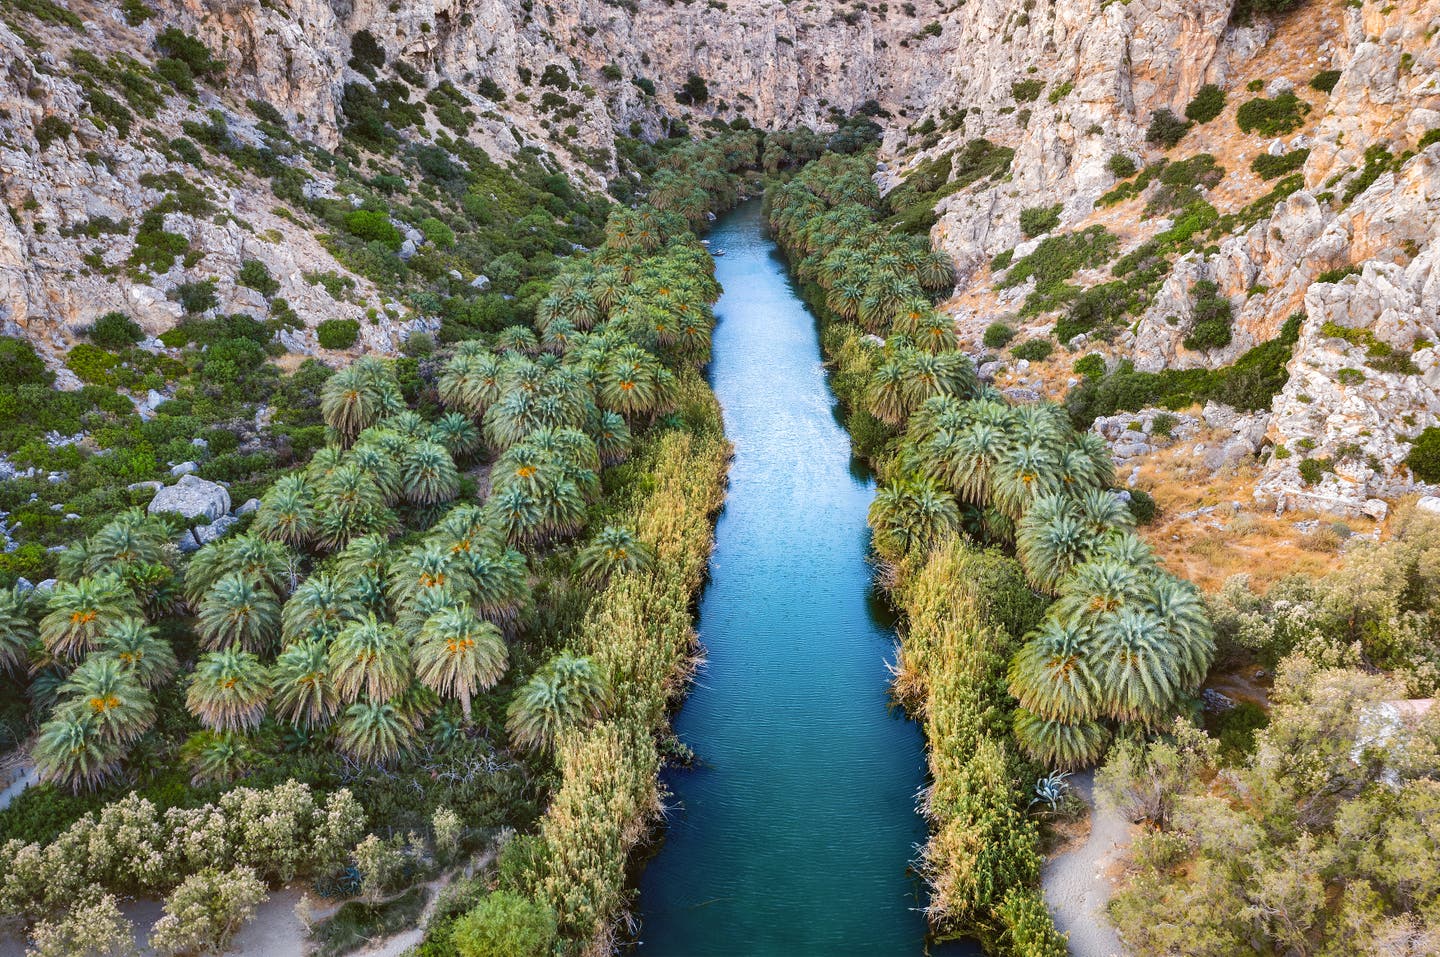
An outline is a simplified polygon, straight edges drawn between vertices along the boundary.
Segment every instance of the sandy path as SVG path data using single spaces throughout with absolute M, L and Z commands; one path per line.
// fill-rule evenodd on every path
M 1085 843 L 1074 849 L 1060 854 L 1047 861 L 1042 871 L 1042 889 L 1058 930 L 1069 933 L 1069 951 L 1072 957 L 1127 957 L 1127 950 L 1107 919 L 1105 909 L 1113 891 L 1113 884 L 1107 873 L 1131 839 L 1133 827 L 1104 802 L 1096 801 L 1093 770 L 1072 775 L 1069 781 L 1075 791 L 1092 809 L 1091 830 Z

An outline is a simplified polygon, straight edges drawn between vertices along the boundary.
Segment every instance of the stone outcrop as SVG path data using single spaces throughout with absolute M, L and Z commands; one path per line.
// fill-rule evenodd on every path
M 147 507 L 148 512 L 152 514 L 173 512 L 190 519 L 204 518 L 213 523 L 229 513 L 231 506 L 228 490 L 222 485 L 198 477 L 192 474 L 183 474 L 176 484 L 159 489 Z

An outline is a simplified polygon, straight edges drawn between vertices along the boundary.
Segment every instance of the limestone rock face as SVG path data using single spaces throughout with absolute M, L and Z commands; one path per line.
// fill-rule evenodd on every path
M 228 491 L 224 486 L 198 477 L 192 474 L 184 474 L 175 485 L 159 489 L 148 506 L 148 513 L 176 512 L 190 519 L 203 517 L 214 523 L 226 516 L 230 512 L 231 503 Z

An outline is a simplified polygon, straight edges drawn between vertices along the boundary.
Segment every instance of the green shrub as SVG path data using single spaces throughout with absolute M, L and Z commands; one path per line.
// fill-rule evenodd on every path
M 1419 140 L 1416 147 L 1417 151 L 1423 151 L 1431 145 L 1440 141 L 1440 126 L 1426 131 Z
M 197 38 L 190 36 L 172 27 L 158 33 L 155 42 L 157 48 L 165 57 L 182 62 L 194 76 L 207 77 L 218 75 L 224 68 L 223 62 L 213 58 L 207 46 Z
M 1185 117 L 1197 124 L 1204 124 L 1214 119 L 1222 112 L 1226 102 L 1226 94 L 1221 88 L 1214 84 L 1208 83 L 1201 87 L 1195 96 L 1185 108 Z
M 135 27 L 154 17 L 155 12 L 141 0 L 121 0 L 120 8 L 128 25 Z
M 1020 216 L 1020 226 L 1025 236 L 1032 238 L 1041 234 L 1049 232 L 1058 226 L 1063 204 L 1056 204 L 1052 206 L 1044 207 L 1035 207 L 1023 209 Z
M 1389 150 L 1383 144 L 1374 144 L 1366 149 L 1364 168 L 1348 183 L 1342 198 L 1343 202 L 1349 203 L 1367 189 L 1384 173 L 1398 165 Z
M 1248 133 L 1258 133 L 1265 136 L 1280 136 L 1292 132 L 1302 124 L 1311 107 L 1292 92 L 1287 90 L 1273 99 L 1255 98 L 1242 105 L 1237 112 L 1237 124 L 1242 131 Z
M 52 114 L 44 117 L 36 127 L 35 136 L 40 151 L 46 150 L 55 141 L 63 141 L 73 134 L 73 129 L 70 124 L 57 115 Z
M 358 339 L 359 325 L 357 321 L 349 319 L 331 319 L 320 322 L 316 328 L 317 339 L 321 347 L 328 349 L 345 349 L 354 345 Z
M 218 306 L 218 297 L 216 293 L 216 282 L 212 279 L 198 281 L 190 281 L 177 285 L 169 294 L 171 299 L 178 302 L 186 313 L 192 315 L 201 313 Z
M 113 311 L 100 316 L 89 329 L 89 337 L 94 344 L 106 349 L 117 350 L 136 344 L 145 338 L 144 330 L 124 313 Z
M 267 267 L 261 260 L 250 259 L 243 262 L 237 276 L 237 282 L 241 285 L 252 289 L 268 297 L 278 291 L 280 284 L 271 275 Z
M 557 925 L 555 914 L 548 906 L 505 890 L 497 890 L 487 896 L 473 909 L 455 921 L 452 931 L 452 941 L 460 957 L 549 957 L 556 941 Z
M 1362 266 L 1355 264 L 1348 264 L 1323 271 L 1316 277 L 1316 282 L 1331 283 L 1337 283 L 1349 276 L 1362 273 Z
M 1190 129 L 1191 124 L 1182 119 L 1167 108 L 1162 108 L 1154 112 L 1145 137 L 1148 142 L 1170 149 L 1177 145 Z
M 1098 379 L 1104 376 L 1106 369 L 1104 357 L 1097 353 L 1090 353 L 1076 361 L 1072 368 L 1075 373 L 1087 379 Z
M 72 370 L 81 381 L 90 384 L 112 386 L 116 383 L 115 369 L 119 364 L 118 358 L 96 345 L 88 343 L 79 343 L 72 347 L 66 355 L 66 366 Z
M 1308 86 L 1320 92 L 1331 93 L 1338 82 L 1342 71 L 1337 69 L 1320 71 L 1310 80 Z
M 1440 428 L 1428 427 L 1415 438 L 1405 459 L 1404 463 L 1418 480 L 1428 483 L 1440 483 Z
M 1139 170 L 1136 161 L 1124 153 L 1117 152 L 1111 155 L 1107 162 L 1107 168 L 1117 179 L 1122 180 L 1127 179 L 1135 174 Z
M 1011 356 L 1017 360 L 1042 361 L 1051 355 L 1055 344 L 1049 338 L 1037 338 L 1028 340 L 1017 345 L 1011 349 Z
M 1045 87 L 1045 82 L 1037 79 L 1027 79 L 1021 81 L 1017 81 L 1012 84 L 1012 94 L 1016 102 L 1023 103 L 1032 102 L 1037 99 Z
M 1232 306 L 1228 297 L 1219 295 L 1217 284 L 1206 279 L 1195 283 L 1191 290 L 1196 300 L 1193 307 L 1194 325 L 1182 344 L 1188 349 L 1203 351 L 1223 347 L 1231 342 Z
M 1001 349 L 1014 339 L 1017 331 L 1011 326 L 1002 322 L 993 322 L 985 329 L 982 339 L 984 346 L 991 349 Z
M 456 238 L 454 231 L 442 221 L 433 217 L 427 217 L 420 222 L 418 228 L 429 242 L 443 249 L 448 249 L 454 246 Z
M 1264 180 L 1270 180 L 1293 172 L 1303 167 L 1310 154 L 1310 148 L 1302 148 L 1275 156 L 1264 154 L 1259 155 L 1252 161 L 1251 169 Z
M 1155 501 L 1151 495 L 1141 489 L 1133 489 L 1128 492 L 1130 496 L 1127 505 L 1137 524 L 1142 526 L 1151 524 L 1154 520 L 1157 509 Z
M 0 336 L 0 382 L 4 383 L 7 389 L 27 385 L 48 386 L 53 383 L 54 377 L 28 340 L 6 336 Z
M 1319 483 L 1327 472 L 1332 470 L 1330 461 L 1326 459 L 1304 458 L 1298 465 L 1298 471 L 1301 479 L 1307 486 Z
M 1113 337 L 1122 320 L 1135 304 L 1137 296 L 1126 281 L 1114 281 L 1097 285 L 1081 291 L 1071 304 L 1065 315 L 1057 321 L 1054 334 L 1059 341 L 1066 342 L 1083 333 L 1093 333 L 1107 341 Z
M 1012 248 L 1003 251 L 997 254 L 992 258 L 991 265 L 992 271 L 999 271 L 1008 267 L 1013 260 L 1015 250 Z
M 343 220 L 346 231 L 362 240 L 378 242 L 392 250 L 397 250 L 403 245 L 403 237 L 399 230 L 391 223 L 388 215 L 384 212 L 360 209 L 346 213 Z

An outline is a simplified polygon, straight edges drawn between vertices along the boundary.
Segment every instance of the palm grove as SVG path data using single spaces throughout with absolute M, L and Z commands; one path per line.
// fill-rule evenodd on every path
M 1064 410 L 1047 402 L 1013 407 L 979 380 L 931 296 L 950 287 L 949 267 L 922 241 L 892 231 L 867 158 L 828 156 L 770 196 L 770 220 L 813 299 L 830 318 L 824 341 L 837 367 L 835 382 L 860 449 L 870 454 L 883 481 L 869 515 L 879 555 L 897 570 L 888 577 L 910 624 L 899 664 L 897 691 L 926 720 L 934 782 L 924 805 L 936 828 L 922 859 L 932 887 L 931 922 L 943 933 L 977 933 L 1013 953 L 1063 953 L 1063 945 L 1034 894 L 1039 864 L 1036 828 L 1023 814 L 1025 781 L 1034 780 L 1037 767 L 1072 768 L 1095 763 L 1116 731 L 1160 728 L 1186 706 L 1208 671 L 1215 645 L 1199 593 L 1160 569 L 1139 537 L 1126 499 L 1115 492 L 1109 451 L 1097 436 L 1075 432 Z M 1004 586 L 987 595 L 974 593 L 963 580 L 989 574 Z M 985 557 L 975 547 L 1000 549 L 1015 558 Z M 992 686 L 1001 698 L 975 694 L 976 687 Z
M 690 601 L 702 578 L 726 454 L 714 401 L 696 370 L 708 358 L 714 265 L 691 231 L 711 209 L 732 205 L 741 190 L 737 171 L 756 165 L 759 136 L 747 133 L 691 144 L 660 160 L 654 204 L 612 213 L 601 248 L 566 264 L 527 321 L 458 344 L 409 403 L 389 362 L 366 357 L 327 378 L 320 401 L 329 439 L 306 466 L 275 481 L 246 525 L 183 559 L 169 518 L 129 509 L 62 555 L 60 580 L 49 593 L 10 591 L 0 598 L 0 665 L 25 675 L 40 724 L 33 756 L 42 778 L 79 798 L 44 788 L 22 799 L 10 830 L 23 834 L 0 846 L 0 911 L 31 923 L 34 938 L 58 954 L 101 925 L 123 936 L 115 895 L 166 895 L 169 914 L 204 903 L 217 913 L 246 914 L 270 883 L 349 872 L 377 893 L 497 823 L 530 821 L 549 767 L 559 774 L 538 834 L 510 842 L 501 890 L 472 896 L 433 924 L 430 941 L 443 952 L 483 953 L 488 934 L 517 922 L 540 929 L 541 948 L 581 949 L 609 936 L 624 902 L 627 855 L 656 811 L 660 739 L 691 654 Z M 179 806 L 222 817 L 231 795 L 290 804 L 289 839 L 312 850 L 280 867 L 243 833 L 216 832 L 213 860 L 184 838 Z M 151 789 L 110 803 L 104 800 L 179 758 L 191 789 Z M 139 820 L 141 835 L 102 849 L 88 835 Z M 428 779 L 419 808 L 390 779 Z M 200 932 L 215 946 L 234 930 L 236 920 L 215 921 Z M 429 842 L 397 831 L 428 824 Z M 196 945 L 177 936 L 168 946 L 179 954 Z M 136 871 L 126 863 L 149 854 L 151 867 Z M 458 824 L 447 802 L 476 818 Z M 270 791 L 234 786 L 275 780 Z

